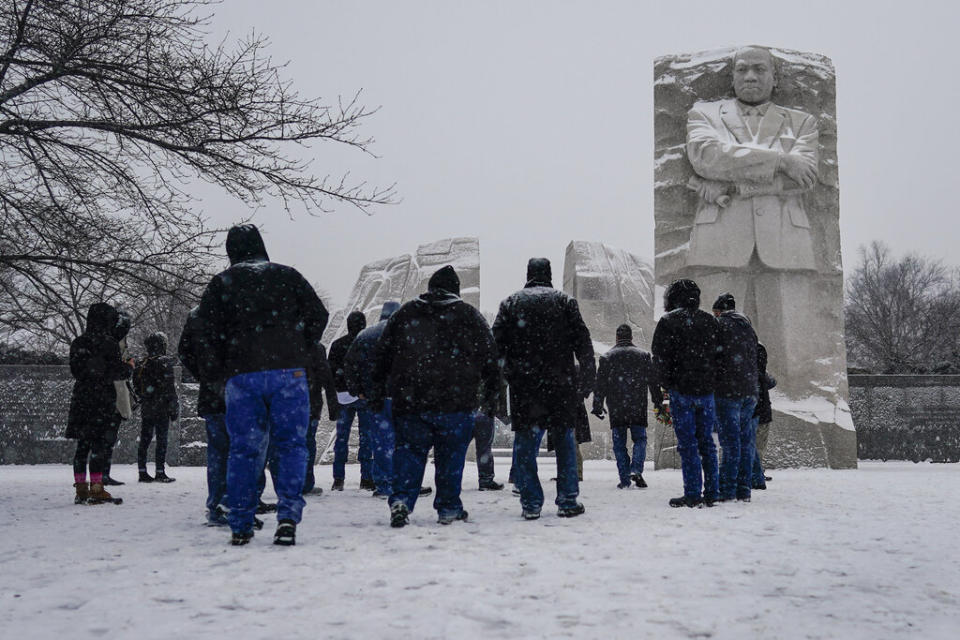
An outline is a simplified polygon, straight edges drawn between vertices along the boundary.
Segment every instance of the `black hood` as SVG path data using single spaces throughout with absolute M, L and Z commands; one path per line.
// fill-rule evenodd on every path
M 366 327 L 366 318 L 363 312 L 357 311 L 352 311 L 347 318 L 347 325 L 348 335 L 355 337 L 358 334 Z
M 101 302 L 90 306 L 87 312 L 85 333 L 105 334 L 113 337 L 117 326 L 119 315 L 117 311 L 111 305 Z
M 758 361 L 758 368 L 761 373 L 765 373 L 767 368 L 768 360 L 768 356 L 767 351 L 765 347 L 762 343 L 758 343 L 757 347 Z
M 243 224 L 232 227 L 228 232 L 226 243 L 226 249 L 231 265 L 247 261 L 270 261 L 259 230 L 253 224 Z
M 532 258 L 528 261 L 527 270 L 527 286 L 552 286 L 552 273 L 550 261 L 546 258 Z
M 144 340 L 144 344 L 147 350 L 148 356 L 153 357 L 166 355 L 167 349 L 167 340 L 166 335 L 161 332 L 157 332 L 149 336 Z
M 454 268 L 450 265 L 446 265 L 434 273 L 429 280 L 428 285 L 428 292 L 438 293 L 442 291 L 459 296 L 460 290 L 460 280 Z
M 682 279 L 674 282 L 669 286 L 665 294 L 664 305 L 665 312 L 670 312 L 678 308 L 697 309 L 700 305 L 700 290 L 697 284 L 692 280 L 686 279 Z
M 384 302 L 381 310 L 380 321 L 389 319 L 401 306 L 399 302 L 393 301 Z
M 118 342 L 123 340 L 127 335 L 131 327 L 131 320 L 129 314 L 123 310 L 117 310 L 118 318 L 114 330 L 114 337 Z

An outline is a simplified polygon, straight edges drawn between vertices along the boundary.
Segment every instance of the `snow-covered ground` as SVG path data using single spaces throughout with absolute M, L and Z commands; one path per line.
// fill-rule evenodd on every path
M 177 483 L 167 486 L 130 484 L 115 488 L 124 505 L 73 506 L 70 468 L 63 466 L 0 466 L 0 635 L 5 638 L 135 638 L 139 640 L 213 638 L 506 638 L 537 637 L 618 638 L 957 638 L 960 633 L 959 465 L 864 463 L 857 471 L 777 470 L 767 492 L 756 492 L 752 504 L 726 504 L 714 509 L 669 509 L 667 499 L 681 492 L 679 472 L 647 470 L 649 489 L 618 491 L 613 462 L 588 460 L 581 495 L 587 514 L 571 520 L 557 518 L 550 504 L 540 521 L 522 522 L 517 498 L 508 492 L 477 493 L 475 467 L 469 462 L 463 498 L 471 521 L 441 528 L 428 500 L 419 504 L 407 529 L 390 530 L 386 504 L 357 490 L 358 469 L 348 468 L 348 491 L 309 498 L 296 548 L 272 546 L 273 517 L 248 547 L 229 547 L 227 530 L 202 527 L 204 469 L 172 468 Z M 133 467 L 117 467 L 115 477 L 134 479 Z M 317 468 L 325 489 L 329 486 L 329 466 Z M 544 481 L 552 475 L 553 466 L 543 466 Z

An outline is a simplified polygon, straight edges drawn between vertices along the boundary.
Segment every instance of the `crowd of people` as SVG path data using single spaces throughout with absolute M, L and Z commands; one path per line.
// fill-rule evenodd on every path
M 469 518 L 460 493 L 469 442 L 476 441 L 480 491 L 503 490 L 494 477 L 492 450 L 495 419 L 510 423 L 514 438 L 511 476 L 524 520 L 539 519 L 545 498 L 536 463 L 544 434 L 557 459 L 556 515 L 575 518 L 586 510 L 578 499 L 582 465 L 578 443 L 590 439 L 585 400 L 592 394 L 594 416 L 609 417 L 620 488 L 644 487 L 648 394 L 659 417 L 674 424 L 685 492 L 669 506 L 711 506 L 727 500 L 749 501 L 752 489 L 764 489 L 766 478 L 756 449 L 758 425 L 770 422 L 769 390 L 776 383 L 766 372 L 766 354 L 747 318 L 736 311 L 732 295 L 721 295 L 710 314 L 700 310 L 700 290 L 692 280 L 679 280 L 670 285 L 649 353 L 634 345 L 629 324 L 618 327 L 616 345 L 595 361 L 593 343 L 575 299 L 553 287 L 550 261 L 539 257 L 529 260 L 525 286 L 502 301 L 492 327 L 478 310 L 461 299 L 458 273 L 449 265 L 431 275 L 426 292 L 407 303 L 385 302 L 378 322 L 367 328 L 364 314 L 356 310 L 347 316 L 347 334 L 330 344 L 329 357 L 321 340 L 329 315 L 313 288 L 294 268 L 270 261 L 258 229 L 248 223 L 231 228 L 225 244 L 231 266 L 211 279 L 198 304 L 188 315 L 177 349 L 181 364 L 200 383 L 197 410 L 207 428 L 207 524 L 230 526 L 232 545 L 245 545 L 263 525 L 257 517 L 268 469 L 277 495 L 275 545 L 294 545 L 307 494 L 322 492 L 314 476 L 317 427 L 325 399 L 329 418 L 336 422 L 332 491 L 343 491 L 351 424 L 358 422 L 360 486 L 387 500 L 391 527 L 407 526 L 418 500 L 432 491 L 422 483 L 431 448 L 435 466 L 434 507 L 443 526 Z M 119 502 L 104 489 L 119 421 L 130 416 L 132 401 L 141 402 L 142 428 L 138 452 L 140 482 L 173 482 L 164 470 L 167 429 L 180 413 L 171 359 L 162 333 L 146 339 L 147 358 L 137 366 L 125 348 L 129 320 L 107 303 L 96 303 L 89 310 L 85 332 L 71 344 L 70 365 L 75 381 L 66 436 L 78 439 L 74 468 L 77 503 Z M 147 472 L 148 445 L 156 435 L 156 475 Z M 720 463 L 712 434 L 716 426 L 723 453 Z

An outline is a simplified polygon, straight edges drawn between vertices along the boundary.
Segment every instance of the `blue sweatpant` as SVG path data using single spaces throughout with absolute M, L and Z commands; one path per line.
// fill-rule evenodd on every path
M 258 497 L 257 484 L 264 465 L 268 440 L 274 450 L 277 471 L 274 482 L 278 500 L 277 519 L 299 522 L 305 502 L 302 497 L 307 462 L 306 437 L 309 421 L 309 398 L 306 374 L 303 369 L 282 369 L 240 374 L 228 379 L 225 390 L 227 431 L 231 440 L 227 471 L 227 490 L 230 509 L 228 519 L 232 530 L 236 533 L 251 531 Z

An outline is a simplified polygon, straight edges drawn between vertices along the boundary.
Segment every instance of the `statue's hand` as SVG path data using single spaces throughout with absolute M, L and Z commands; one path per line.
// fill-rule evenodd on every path
M 786 153 L 781 156 L 780 161 L 780 169 L 792 180 L 806 189 L 814 187 L 817 180 L 817 172 L 815 167 L 809 165 L 802 157 Z
M 720 206 L 726 206 L 718 201 L 727 194 L 729 189 L 729 183 L 703 179 L 699 185 L 698 194 L 703 201 L 709 204 L 720 204 Z

